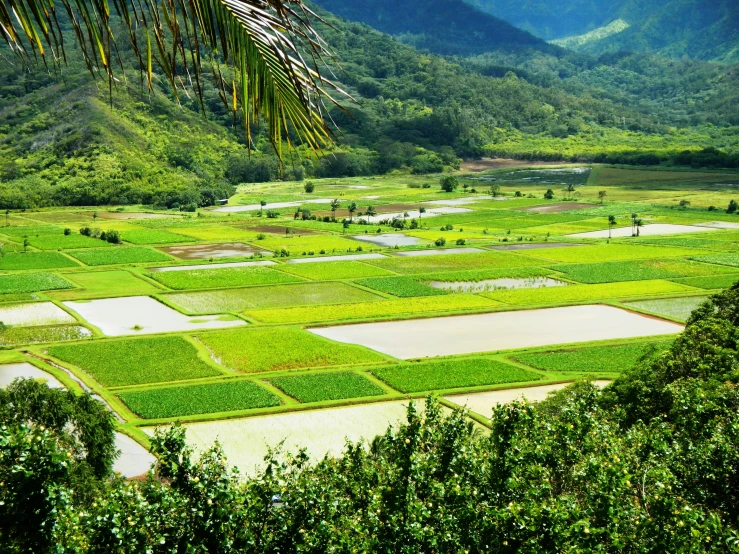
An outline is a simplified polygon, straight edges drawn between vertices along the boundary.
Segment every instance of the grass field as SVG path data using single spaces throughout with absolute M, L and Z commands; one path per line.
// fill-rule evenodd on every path
M 352 279 L 388 276 L 393 275 L 392 272 L 364 263 L 356 261 L 340 261 L 336 262 L 305 263 L 295 264 L 283 264 L 279 266 L 279 270 L 285 272 L 301 277 L 312 280 L 329 280 Z
M 27 252 L 23 253 L 13 253 L 0 256 L 0 271 L 19 270 L 35 270 L 79 267 L 78 263 L 60 253 L 54 252 Z
M 345 321 L 354 319 L 379 318 L 393 316 L 475 309 L 479 310 L 500 305 L 499 302 L 473 295 L 459 295 L 420 297 L 369 303 L 352 304 L 351 306 L 316 306 L 281 309 L 252 310 L 244 313 L 262 323 L 282 323 L 286 324 L 328 322 L 326 321 Z
M 403 297 L 434 296 L 446 294 L 446 291 L 431 287 L 413 278 L 407 277 L 381 277 L 357 281 L 357 283 L 366 287 L 383 292 L 391 294 L 398 297 Z
M 204 267 L 204 269 L 149 273 L 148 276 L 170 288 L 178 290 L 216 288 L 222 288 L 292 283 L 299 282 L 303 280 L 268 268 L 259 266 L 255 267 L 213 268 Z
M 340 236 L 330 235 L 320 235 L 281 237 L 268 235 L 264 240 L 251 240 L 252 244 L 261 248 L 274 251 L 287 250 L 292 256 L 296 256 L 313 253 L 318 256 L 322 250 L 325 254 L 342 253 L 356 250 L 360 248 L 364 250 L 369 250 L 368 245 L 349 239 Z
M 11 294 L 66 289 L 75 287 L 70 282 L 55 274 L 51 273 L 27 273 L 20 275 L 10 275 L 0 276 L 0 294 Z
M 159 244 L 166 244 L 184 242 L 193 242 L 192 238 L 162 230 L 150 229 L 141 229 L 143 230 L 126 231 L 122 233 L 122 239 L 129 243 L 138 245 Z
M 53 298 L 63 300 L 109 296 L 148 295 L 162 291 L 125 270 L 120 270 L 78 272 L 64 275 L 66 278 L 75 283 L 83 289 L 52 292 Z
M 656 342 L 641 343 L 613 346 L 605 346 L 544 352 L 519 354 L 512 358 L 517 361 L 535 368 L 547 371 L 596 373 L 607 372 L 621 372 L 634 366 L 639 359 L 646 355 L 657 354 L 670 347 L 671 341 L 658 341 Z
M 166 296 L 170 301 L 192 313 L 236 312 L 245 310 L 319 304 L 353 304 L 359 302 L 369 302 L 382 300 L 380 297 L 342 283 L 303 283 L 265 287 L 253 287 L 245 289 L 222 290 L 210 292 L 176 293 Z M 333 306 L 332 310 L 342 310 L 342 308 Z
M 384 357 L 366 349 L 331 341 L 302 330 L 291 328 L 248 328 L 222 331 L 199 335 L 199 339 L 205 344 L 215 359 L 225 366 L 240 372 L 246 373 L 285 370 L 312 367 L 383 362 Z
M 404 393 L 413 393 L 418 392 L 490 385 L 538 380 L 542 377 L 536 373 L 503 363 L 484 358 L 468 358 L 457 360 L 448 360 L 425 363 L 411 364 L 382 368 L 376 368 L 371 370 L 373 374 L 393 388 Z
M 149 248 L 141 247 L 118 247 L 114 249 L 99 250 L 95 249 L 68 252 L 68 253 L 88 265 L 93 266 L 157 262 L 171 261 L 170 257 L 158 251 Z
M 79 367 L 104 386 L 111 387 L 173 381 L 221 375 L 218 371 L 199 358 L 197 350 L 191 343 L 180 337 L 154 337 L 137 339 L 96 342 L 84 344 L 54 346 L 47 353 L 56 358 Z
M 119 393 L 119 398 L 135 413 L 145 419 L 163 418 L 261 408 L 280 405 L 279 398 L 265 389 L 251 382 L 241 381 L 230 381 L 221 383 L 171 387 Z
M 274 378 L 269 381 L 288 395 L 303 403 L 336 400 L 373 396 L 379 396 L 384 394 L 384 390 L 364 377 L 352 372 L 338 372 L 336 373 L 319 374 L 289 377 Z

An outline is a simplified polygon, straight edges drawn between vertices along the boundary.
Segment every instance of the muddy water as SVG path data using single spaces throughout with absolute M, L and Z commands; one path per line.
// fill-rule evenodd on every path
M 87 321 L 101 330 L 105 335 L 114 336 L 144 334 L 224 328 L 245 325 L 244 321 L 237 319 L 226 319 L 221 316 L 186 316 L 149 297 L 139 296 L 137 297 L 111 298 L 81 302 L 64 302 L 65 306 L 75 311 Z
M 569 284 L 568 283 L 554 279 L 543 277 L 534 277 L 530 278 L 502 278 L 477 281 L 466 281 L 452 282 L 434 281 L 428 282 L 429 286 L 439 289 L 448 290 L 454 292 L 485 292 L 497 290 L 503 290 L 527 288 L 539 288 L 565 286 Z
M 356 240 L 366 242 L 379 246 L 392 248 L 396 246 L 412 246 L 426 243 L 429 242 L 418 238 L 397 233 L 387 234 L 368 234 L 364 235 L 358 235 L 350 237 Z
M 683 331 L 682 325 L 604 305 L 585 305 L 565 307 L 505 312 L 376 323 L 356 324 L 310 329 L 315 334 L 344 343 L 358 344 L 401 359 L 453 355 L 603 340 L 673 334 Z
M 18 378 L 33 379 L 45 381 L 50 388 L 65 388 L 55 377 L 48 373 L 27 362 L 20 362 L 22 363 L 0 364 L 0 388 L 6 387 Z
M 177 246 L 160 248 L 161 251 L 183 260 L 189 260 L 218 258 L 241 257 L 250 256 L 259 253 L 263 255 L 271 255 L 271 252 L 241 243 L 221 243 L 217 244 L 210 244 L 187 246 Z
M 658 224 L 653 224 L 645 225 L 639 229 L 639 236 L 669 235 L 713 231 L 718 230 L 712 227 L 671 224 Z M 568 237 L 575 238 L 593 238 L 591 239 L 614 237 L 631 237 L 633 231 L 632 227 L 612 228 L 609 235 L 609 229 L 565 235 Z

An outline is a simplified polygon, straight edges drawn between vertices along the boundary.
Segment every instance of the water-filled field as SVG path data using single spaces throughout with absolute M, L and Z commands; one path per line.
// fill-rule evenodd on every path
M 680 184 L 672 185 L 676 172 L 584 167 L 494 170 L 474 175 L 457 174 L 462 185 L 452 193 L 442 192 L 438 176 L 394 175 L 374 178 L 314 179 L 315 193 L 304 193 L 304 182 L 282 182 L 242 185 L 226 206 L 190 214 L 144 206 L 30 210 L 8 214 L 0 231 L 0 344 L 3 355 L 0 380 L 26 376 L 45 380 L 44 367 L 59 377 L 61 370 L 108 404 L 127 431 L 180 420 L 188 425 L 193 444 L 205 446 L 220 436 L 231 461 L 248 468 L 260 463 L 267 447 L 287 438 L 290 449 L 304 444 L 315 457 L 342 449 L 344 437 L 369 439 L 405 415 L 402 403 L 434 393 L 487 417 L 493 404 L 524 396 L 534 401 L 578 378 L 613 379 L 643 357 L 661 353 L 683 327 L 679 323 L 708 296 L 739 281 L 739 219 L 724 210 L 737 190 L 717 183 L 710 172 L 681 172 Z M 150 460 L 130 437 L 124 445 L 128 461 L 127 476 L 142 474 Z M 642 221 L 632 238 L 634 217 Z

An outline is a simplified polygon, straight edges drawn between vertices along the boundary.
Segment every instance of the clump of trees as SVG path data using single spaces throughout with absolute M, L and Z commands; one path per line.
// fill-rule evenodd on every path
M 368 446 L 348 443 L 342 456 L 312 463 L 304 451 L 285 457 L 271 452 L 260 475 L 243 480 L 230 468 L 218 445 L 197 457 L 187 445 L 183 428 L 176 426 L 151 440 L 159 462 L 145 481 L 106 480 L 113 454 L 107 441 L 113 424 L 91 397 L 46 391 L 38 383 L 15 383 L 8 394 L 0 391 L 0 518 L 0 541 L 9 552 L 128 552 L 494 552 L 736 552 L 739 548 L 739 388 L 739 283 L 708 300 L 689 317 L 685 330 L 665 353 L 647 355 L 602 392 L 584 380 L 535 405 L 520 401 L 494 408 L 486 434 L 458 411 L 446 416 L 436 401 L 429 399 L 424 408 L 410 404 L 406 423 L 374 439 Z M 60 405 L 77 407 L 70 413 L 93 414 L 72 420 L 57 416 Z M 82 471 L 91 479 L 75 482 L 75 475 Z M 67 405 L 51 396 L 67 394 Z

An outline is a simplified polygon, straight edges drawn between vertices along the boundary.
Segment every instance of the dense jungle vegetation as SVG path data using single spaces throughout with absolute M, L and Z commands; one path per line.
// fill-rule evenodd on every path
M 486 432 L 457 413 L 446 417 L 432 399 L 424 407 L 410 405 L 406 424 L 375 439 L 369 447 L 347 444 L 342 456 L 312 463 L 299 451 L 282 463 L 273 456 L 260 476 L 243 480 L 228 465 L 217 445 L 197 458 L 185 444 L 183 428 L 175 427 L 153 439 L 153 451 L 160 457 L 155 469 L 144 481 L 108 480 L 113 438 L 111 418 L 96 401 L 49 388 L 32 381 L 17 381 L 0 395 L 0 518 L 0 542 L 7 552 L 154 552 L 532 552 L 739 552 L 738 495 L 739 396 L 736 387 L 739 358 L 739 283 L 708 300 L 690 316 L 685 330 L 665 353 L 648 355 L 602 392 L 584 381 L 571 386 L 538 405 L 517 402 L 495 408 Z

